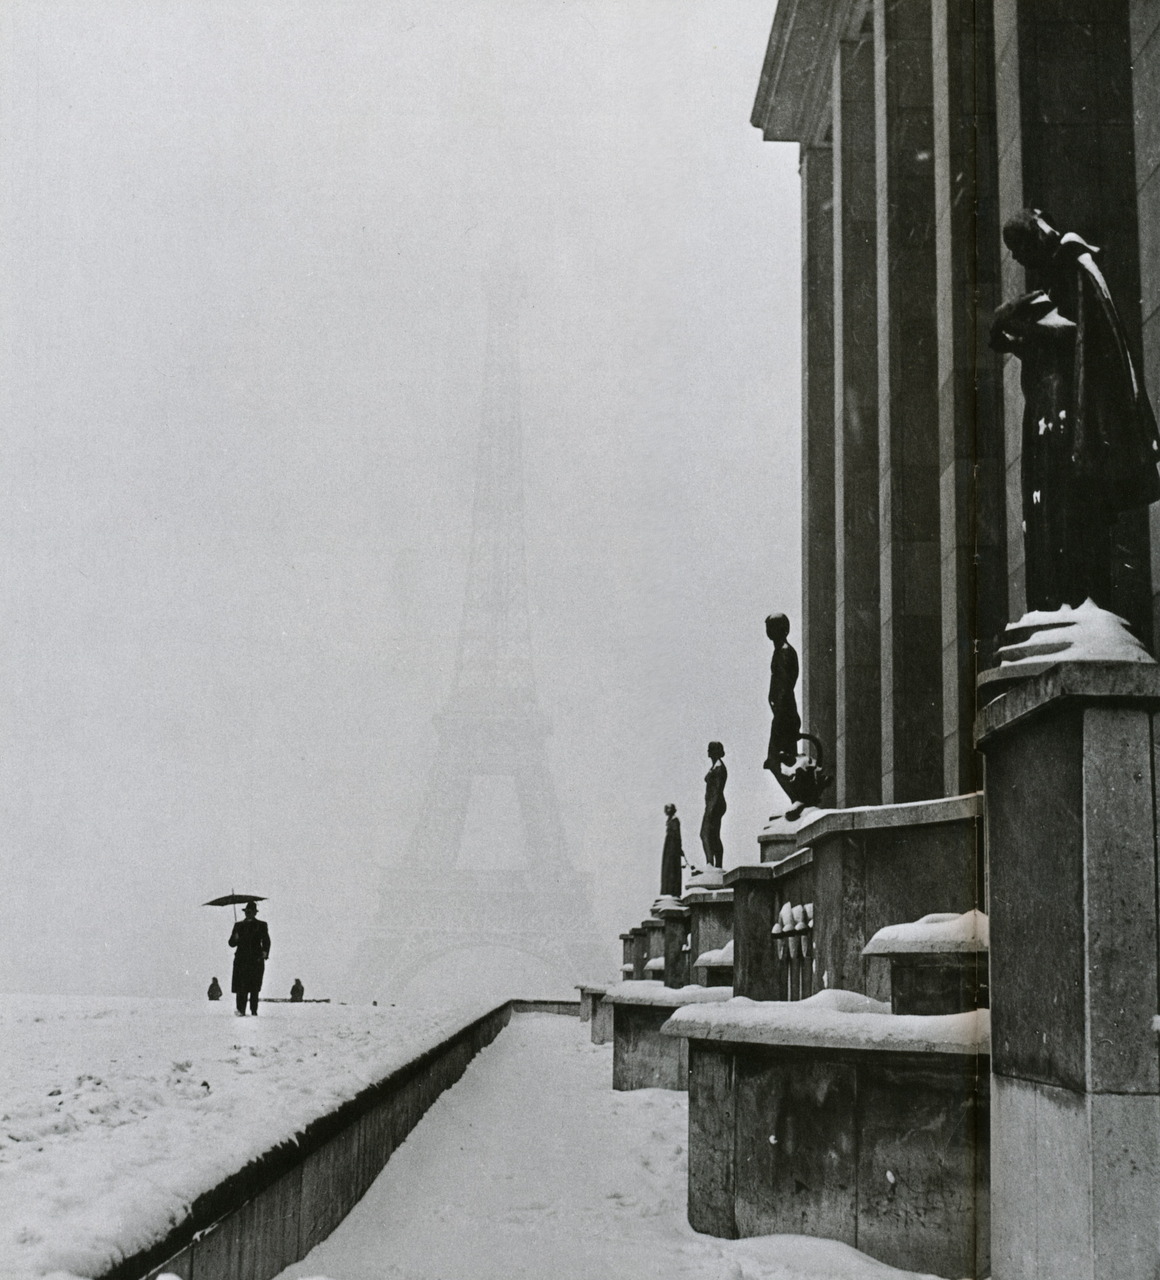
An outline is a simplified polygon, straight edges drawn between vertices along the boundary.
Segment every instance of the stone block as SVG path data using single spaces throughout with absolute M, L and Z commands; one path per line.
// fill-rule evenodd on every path
M 736 1219 L 739 1236 L 790 1233 L 819 1236 L 855 1244 L 857 1239 L 855 1106 L 857 1095 L 855 1069 L 847 1063 L 822 1061 L 817 1055 L 801 1058 L 791 1053 L 739 1048 L 735 1055 Z
M 689 1143 L 688 1166 L 688 1219 L 694 1230 L 724 1238 L 734 1238 L 737 1234 L 734 1204 L 735 1188 L 735 1137 L 732 1052 L 704 1042 L 693 1042 L 689 1048 Z
M 857 1113 L 858 1170 L 857 1247 L 886 1263 L 903 1268 L 917 1267 L 947 1277 L 988 1275 L 989 1243 L 989 1121 L 986 1090 L 978 1090 L 977 1059 L 967 1057 L 936 1065 L 936 1057 L 887 1055 L 859 1063 Z
M 688 1062 L 687 1041 L 682 1038 L 662 1036 L 660 1029 L 672 1014 L 672 1008 L 635 1004 L 615 1004 L 613 1016 L 614 1043 L 613 1058 L 613 1089 L 621 1091 L 649 1088 L 659 1088 L 683 1091 L 688 1088 Z

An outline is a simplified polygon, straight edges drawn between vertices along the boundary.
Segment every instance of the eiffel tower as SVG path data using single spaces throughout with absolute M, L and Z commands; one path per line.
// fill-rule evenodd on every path
M 560 990 L 603 973 L 597 934 L 584 882 L 568 858 L 554 786 L 546 762 L 547 723 L 539 709 L 533 668 L 525 565 L 522 443 L 517 346 L 518 314 L 514 284 L 492 281 L 481 420 L 479 433 L 469 568 L 452 696 L 435 721 L 438 743 L 420 819 L 404 863 L 386 874 L 379 917 L 360 963 L 362 986 L 396 992 L 423 970 L 451 964 L 455 953 L 488 947 L 538 960 L 558 978 Z M 526 851 L 522 865 L 489 870 L 475 865 L 465 830 L 474 787 L 482 778 L 507 780 L 519 813 L 507 814 L 505 839 Z

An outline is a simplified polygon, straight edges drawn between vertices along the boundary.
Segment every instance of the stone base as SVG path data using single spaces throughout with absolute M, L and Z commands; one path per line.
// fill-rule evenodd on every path
M 993 1076 L 995 1150 L 992 1261 L 995 1280 L 1084 1280 L 1156 1276 L 1160 1270 L 1160 1099 L 1154 1095 L 1082 1094 L 1044 1084 Z
M 613 1015 L 613 1005 L 601 998 L 594 1006 L 590 1026 L 590 1037 L 591 1043 L 600 1044 L 611 1042 L 614 1036 Z
M 687 1090 L 688 1068 L 687 1041 L 661 1035 L 661 1028 L 672 1014 L 672 1007 L 635 1004 L 617 1004 L 613 1007 L 613 1089 L 623 1091 L 647 1088 L 658 1088 L 682 1091 Z
M 693 1039 L 689 1043 L 689 1222 L 696 1230 L 723 1237 L 792 1233 L 841 1240 L 892 1266 L 956 1278 L 989 1275 L 987 1060 L 973 1055 L 865 1052 L 720 1043 Z

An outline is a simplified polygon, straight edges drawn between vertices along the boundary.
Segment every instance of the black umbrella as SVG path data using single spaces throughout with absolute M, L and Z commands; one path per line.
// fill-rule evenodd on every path
M 234 906 L 252 901 L 262 901 L 266 900 L 264 896 L 259 895 L 230 893 L 201 904 L 208 906 L 222 906 L 229 905 Z M 235 909 L 234 916 L 235 922 L 237 918 Z

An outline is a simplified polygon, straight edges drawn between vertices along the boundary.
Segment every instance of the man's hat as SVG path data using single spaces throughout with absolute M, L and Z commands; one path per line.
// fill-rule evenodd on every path
M 252 901 L 248 901 L 243 909 L 243 914 L 248 916 L 251 915 L 256 915 L 258 910 L 256 902 Z

